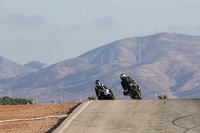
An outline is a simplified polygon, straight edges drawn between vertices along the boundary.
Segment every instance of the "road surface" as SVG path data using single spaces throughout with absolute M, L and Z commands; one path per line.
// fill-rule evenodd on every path
M 82 103 L 79 107 L 74 110 L 69 116 L 53 133 L 200 133 L 200 99 L 167 99 L 163 100 L 114 100 L 90 101 Z

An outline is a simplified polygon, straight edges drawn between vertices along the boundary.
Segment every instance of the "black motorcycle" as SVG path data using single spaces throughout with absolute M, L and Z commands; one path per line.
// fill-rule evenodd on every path
M 102 91 L 101 89 L 101 94 L 99 98 L 99 100 L 116 100 L 115 94 L 109 89 L 103 89 Z
M 138 85 L 134 84 L 131 83 L 130 86 L 131 86 L 131 90 L 129 91 L 127 95 L 131 97 L 131 99 L 142 99 L 141 94 L 141 90 Z

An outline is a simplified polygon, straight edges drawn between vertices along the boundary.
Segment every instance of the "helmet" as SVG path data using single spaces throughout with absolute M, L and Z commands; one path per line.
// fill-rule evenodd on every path
M 96 80 L 95 83 L 96 85 L 100 85 L 100 81 L 98 80 Z
M 125 77 L 126 77 L 126 76 L 123 72 L 120 76 L 121 79 Z

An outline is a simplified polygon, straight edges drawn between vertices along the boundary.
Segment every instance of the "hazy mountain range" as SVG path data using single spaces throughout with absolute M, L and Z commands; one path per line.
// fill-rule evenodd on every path
M 48 67 L 48 65 L 39 61 L 32 61 L 28 63 L 24 65 L 24 66 L 32 68 L 32 69 L 41 70 L 47 67 Z
M 3 57 L 0 58 L 0 97 L 8 95 L 6 96 L 25 98 L 34 98 L 36 103 L 51 103 L 51 101 L 60 102 L 62 93 L 62 102 L 73 102 L 87 99 L 87 97 L 95 95 L 94 88 L 94 83 L 97 78 L 114 91 L 118 99 L 130 98 L 122 95 L 123 91 L 120 84 L 120 74 L 123 73 L 130 76 L 139 84 L 142 89 L 142 97 L 145 99 L 153 99 L 155 94 L 161 95 L 162 94 L 167 94 L 169 98 L 193 98 L 200 97 L 200 36 L 195 36 L 176 33 L 161 33 L 149 36 L 128 38 L 110 43 L 98 48 L 92 50 L 78 57 L 56 63 L 50 66 L 45 65 L 44 63 L 36 62 L 31 62 L 23 66 L 13 62 Z

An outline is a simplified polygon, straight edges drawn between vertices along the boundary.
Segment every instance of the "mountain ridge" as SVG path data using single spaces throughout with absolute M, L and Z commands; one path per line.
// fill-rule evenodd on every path
M 39 61 L 32 61 L 28 63 L 27 63 L 24 65 L 23 66 L 29 67 L 37 70 L 41 70 L 47 67 L 48 67 L 48 65 Z
M 17 76 L 24 75 L 25 75 L 31 72 L 35 72 L 37 70 L 24 66 L 23 66 L 14 62 L 9 60 L 2 56 L 0 56 L 0 79 L 12 78 Z
M 56 63 L 39 71 L 31 73 L 24 77 L 19 77 L 0 85 L 2 89 L 3 94 L 6 95 L 6 90 L 5 88 L 7 84 L 12 84 L 13 88 L 13 94 L 17 96 L 25 96 L 25 98 L 33 98 L 40 102 L 48 103 L 53 100 L 58 102 L 60 101 L 61 89 L 63 90 L 63 101 L 71 102 L 74 101 L 79 101 L 95 94 L 94 91 L 94 82 L 97 78 L 104 83 L 115 92 L 117 97 L 120 99 L 128 99 L 122 95 L 123 89 L 121 88 L 119 74 L 124 73 L 130 76 L 139 84 L 142 89 L 143 98 L 148 99 L 154 98 L 154 94 L 167 94 L 169 98 L 190 98 L 200 96 L 199 86 L 200 74 L 199 68 L 200 64 L 198 61 L 200 58 L 200 36 L 195 36 L 176 33 L 161 33 L 142 37 L 136 37 L 128 38 L 116 41 L 91 50 L 77 57 Z M 23 95 L 18 91 L 23 92 Z

